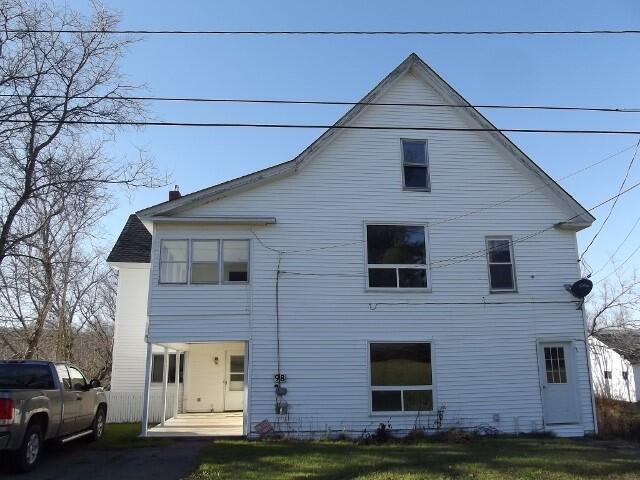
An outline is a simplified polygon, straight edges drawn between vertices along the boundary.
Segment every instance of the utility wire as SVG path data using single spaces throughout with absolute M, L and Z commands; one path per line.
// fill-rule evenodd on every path
M 446 108 L 463 109 L 471 108 L 494 109 L 537 110 L 567 111 L 602 112 L 609 113 L 640 113 L 640 107 L 599 107 L 577 106 L 545 105 L 521 105 L 487 104 L 465 105 L 441 103 L 389 102 L 343 101 L 319 100 L 260 99 L 242 98 L 187 97 L 157 96 L 140 96 L 112 95 L 102 96 L 80 95 L 71 98 L 85 100 L 98 100 L 102 99 L 113 100 L 126 100 L 141 101 L 207 103 L 271 104 L 300 105 L 351 106 L 382 106 Z M 0 97 L 22 97 L 52 99 L 67 99 L 65 95 L 50 95 L 40 94 L 36 95 L 13 93 L 1 93 Z
M 640 251 L 640 245 L 638 245 L 624 261 L 614 268 L 614 270 L 601 279 L 596 282 L 597 283 L 601 283 L 615 273 L 616 273 L 633 257 Z
M 107 126 L 112 125 L 178 127 L 232 128 L 277 128 L 347 130 L 374 130 L 378 131 L 391 130 L 437 131 L 458 132 L 499 132 L 522 133 L 567 134 L 603 134 L 640 135 L 640 130 L 586 130 L 552 129 L 514 128 L 496 128 L 439 127 L 364 125 L 360 126 L 352 125 L 293 124 L 265 123 L 223 123 L 189 122 L 145 121 L 108 121 L 86 120 L 36 120 L 4 119 L 0 123 L 49 124 L 101 125 Z
M 442 268 L 464 262 L 484 255 L 495 248 L 499 248 L 499 246 L 477 250 L 463 255 L 454 256 L 447 259 L 439 260 L 429 264 L 434 268 Z M 565 223 L 573 220 L 582 214 L 577 214 L 562 221 L 549 226 L 511 241 L 512 244 L 520 243 L 540 235 L 554 228 L 559 223 Z M 589 212 L 595 210 L 615 200 L 640 186 L 640 182 L 637 182 L 628 188 L 590 208 L 585 211 Z
M 591 275 L 594 276 L 598 274 L 607 267 L 608 263 L 612 263 L 617 253 L 630 237 L 633 232 L 637 226 L 640 222 L 640 217 L 639 215 L 631 228 L 625 237 L 620 243 L 615 250 L 609 257 L 608 261 L 603 264 L 599 269 Z
M 231 36 L 235 35 L 254 36 L 270 35 L 313 36 L 353 36 L 357 35 L 366 36 L 514 36 L 518 35 L 531 36 L 586 35 L 631 35 L 640 34 L 640 30 L 634 29 L 604 29 L 582 30 L 204 30 L 162 29 L 156 30 L 146 29 L 65 29 L 6 29 L 6 33 L 34 33 L 39 34 L 62 33 L 76 34 L 151 35 L 178 35 Z
M 468 261 L 485 255 L 499 246 L 471 251 L 466 254 L 454 256 L 435 261 L 429 262 L 429 267 L 433 269 L 438 268 L 443 268 Z M 559 222 L 557 222 L 549 226 L 518 238 L 511 241 L 511 244 L 521 243 L 530 239 L 538 236 L 556 227 L 557 224 L 571 221 L 580 216 L 582 214 L 578 214 Z M 637 182 L 626 189 L 611 197 L 586 210 L 588 212 L 595 210 L 640 187 L 640 182 Z M 272 251 L 280 254 L 293 253 L 297 251 L 282 251 L 268 246 L 252 231 L 253 235 L 257 238 L 260 244 Z M 308 273 L 300 272 L 280 271 L 282 273 L 315 276 L 321 276 L 325 274 L 310 272 Z M 359 276 L 359 274 L 329 274 L 335 276 Z M 335 244 L 335 246 L 360 243 L 364 242 L 360 240 L 344 244 Z M 322 247 L 323 250 L 331 247 L 327 245 Z M 314 248 L 309 250 L 317 250 L 320 248 Z M 307 250 L 299 250 L 301 252 Z
M 460 219 L 505 204 L 540 190 L 553 187 L 553 183 L 544 183 L 543 185 L 489 205 L 441 220 L 437 220 L 429 223 L 430 227 L 436 226 Z M 625 148 L 602 159 L 588 165 L 578 170 L 559 178 L 558 181 L 565 180 L 596 166 L 629 150 L 637 146 L 633 144 Z
M 580 256 L 579 260 L 582 260 L 599 235 L 603 230 L 605 226 L 610 218 L 617 204 L 619 196 L 617 197 L 611 206 L 607 215 L 594 235 Z M 631 158 L 622 181 L 618 190 L 618 192 L 621 192 L 625 185 L 627 181 L 632 167 L 635 161 L 637 155 L 640 148 L 640 141 L 639 139 L 633 155 Z
M 251 228 L 251 232 L 258 242 L 266 249 L 278 254 L 301 253 L 323 250 L 364 243 L 364 240 L 359 240 L 337 243 L 302 249 L 288 250 L 281 250 L 267 245 Z M 507 199 L 479 209 L 474 210 L 438 221 L 429 223 L 429 227 L 445 223 L 483 211 L 493 208 L 541 189 L 550 187 L 550 184 L 546 183 L 544 185 Z M 560 180 L 574 176 L 596 166 L 629 150 L 637 146 L 637 144 L 632 144 L 623 149 L 578 170 L 563 176 Z M 624 192 L 620 192 L 617 197 L 612 197 L 586 211 L 590 211 L 596 209 L 618 197 L 637 187 L 640 184 L 635 184 Z M 436 263 L 445 262 L 469 255 L 469 253 L 461 256 L 451 257 L 445 259 L 430 263 L 430 267 Z M 550 227 L 540 231 L 534 232 L 533 236 L 543 233 L 555 226 L 555 224 Z M 484 254 L 492 249 L 485 249 L 471 252 L 471 254 L 481 253 Z M 341 276 L 353 276 L 357 274 L 341 274 Z M 311 276 L 316 275 L 315 273 L 307 273 Z M 568 220 L 569 221 L 580 215 L 577 215 Z M 285 273 L 293 273 L 291 272 L 282 272 Z

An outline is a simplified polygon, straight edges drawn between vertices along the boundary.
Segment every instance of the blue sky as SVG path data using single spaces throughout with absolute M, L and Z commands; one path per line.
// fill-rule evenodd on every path
M 413 51 L 418 54 L 472 103 L 582 105 L 640 107 L 640 35 L 635 36 L 495 37 L 238 37 L 146 37 L 132 48 L 121 67 L 132 82 L 145 85 L 151 95 L 343 100 L 356 101 Z M 149 1 L 105 0 L 105 5 L 122 13 L 122 29 L 253 29 L 398 30 L 613 29 L 640 29 L 640 2 L 632 0 L 603 1 L 488 1 L 322 1 Z M 137 148 L 144 148 L 162 170 L 169 171 L 184 194 L 292 158 L 319 135 L 320 131 L 285 129 L 199 129 L 152 127 L 118 135 L 109 148 L 118 156 L 137 155 Z M 636 143 L 638 138 L 621 136 L 513 134 L 509 137 L 556 179 Z M 161 120 L 227 122 L 333 123 L 347 107 L 313 106 L 159 104 L 150 105 L 154 117 Z M 640 129 L 640 114 L 565 113 L 491 110 L 482 112 L 500 128 Z M 633 150 L 560 183 L 588 208 L 615 194 Z M 598 271 L 628 232 L 640 213 L 640 189 L 622 197 L 608 224 L 585 258 Z M 105 222 L 108 242 L 114 240 L 129 213 L 166 199 L 168 188 L 118 195 L 119 207 Z M 640 224 L 615 257 L 623 261 L 640 243 Z M 580 245 L 585 246 L 608 211 L 606 206 L 594 212 L 599 222 L 579 236 Z M 71 9 L 87 10 L 87 0 L 66 0 Z M 640 165 L 634 167 L 627 185 L 640 181 Z M 630 268 L 640 265 L 640 252 L 629 262 Z M 611 271 L 610 265 L 596 279 Z

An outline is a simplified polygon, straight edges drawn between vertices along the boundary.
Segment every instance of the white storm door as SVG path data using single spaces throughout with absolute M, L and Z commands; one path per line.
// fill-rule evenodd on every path
M 574 351 L 570 342 L 556 342 L 552 343 L 539 343 L 539 366 L 543 396 L 544 419 L 546 424 L 566 424 L 578 422 L 577 400 L 576 395 Z
M 243 410 L 244 404 L 244 394 L 245 382 L 244 373 L 245 369 L 244 365 L 245 359 L 244 354 L 236 354 L 227 352 L 226 359 L 225 388 L 225 411 L 239 411 Z

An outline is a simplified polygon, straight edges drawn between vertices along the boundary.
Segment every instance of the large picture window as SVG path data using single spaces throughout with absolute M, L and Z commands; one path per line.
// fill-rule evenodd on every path
M 432 411 L 434 402 L 432 380 L 431 343 L 414 343 L 402 342 L 396 343 L 383 342 L 369 344 L 370 367 L 371 411 L 376 412 L 403 412 Z
M 510 237 L 487 237 L 486 241 L 490 288 L 491 292 L 508 292 L 516 290 L 515 273 L 513 258 L 512 242 Z
M 366 226 L 367 244 L 367 252 L 368 288 L 428 288 L 427 248 L 425 227 L 421 225 L 384 225 L 375 224 Z

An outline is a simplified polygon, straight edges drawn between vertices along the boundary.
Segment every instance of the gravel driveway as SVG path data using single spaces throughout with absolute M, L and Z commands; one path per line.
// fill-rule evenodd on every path
M 178 440 L 166 446 L 119 449 L 110 449 L 88 448 L 87 444 L 81 441 L 59 446 L 49 445 L 34 472 L 22 475 L 12 473 L 4 466 L 0 466 L 0 477 L 9 480 L 125 480 L 129 479 L 144 480 L 179 480 L 189 472 L 203 447 L 209 443 L 205 440 Z

